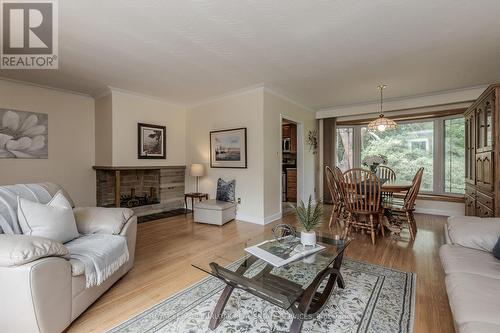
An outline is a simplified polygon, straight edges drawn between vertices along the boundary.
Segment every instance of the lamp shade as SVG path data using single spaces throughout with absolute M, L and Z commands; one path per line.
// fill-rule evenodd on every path
M 204 176 L 205 170 L 204 165 L 202 164 L 191 164 L 190 169 L 190 175 L 195 177 Z

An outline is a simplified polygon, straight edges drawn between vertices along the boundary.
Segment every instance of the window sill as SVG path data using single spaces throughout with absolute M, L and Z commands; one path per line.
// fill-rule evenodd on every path
M 420 194 L 417 196 L 417 200 L 431 200 L 436 201 L 449 202 L 464 203 L 465 199 L 464 195 L 456 195 L 436 194 Z M 404 198 L 405 194 L 400 194 L 396 193 L 395 192 L 394 197 L 399 198 Z

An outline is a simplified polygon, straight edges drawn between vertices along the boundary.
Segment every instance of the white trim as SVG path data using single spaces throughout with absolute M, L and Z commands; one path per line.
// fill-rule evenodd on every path
M 480 86 L 472 87 L 461 89 L 438 92 L 432 94 L 424 95 L 411 96 L 399 98 L 387 99 L 384 102 L 384 112 L 392 111 L 414 109 L 419 109 L 429 107 L 447 106 L 445 108 L 452 108 L 454 104 L 474 101 L 488 86 L 482 85 Z M 376 112 L 380 106 L 379 102 L 372 102 L 368 103 L 357 104 L 327 108 L 318 110 L 316 113 L 316 119 L 353 115 L 368 114 Z
M 264 218 L 264 224 L 268 224 L 277 220 L 278 220 L 282 218 L 282 214 L 283 213 L 279 212 L 278 213 L 268 216 Z
M 0 77 L 0 81 L 22 85 L 26 85 L 35 87 L 45 89 L 61 92 L 71 94 L 92 98 L 93 96 L 90 94 L 85 93 L 67 89 L 59 88 L 51 86 L 35 83 L 33 82 L 20 80 L 12 79 L 4 77 Z
M 460 214 L 457 214 L 457 211 L 453 210 L 440 209 L 420 208 L 419 209 L 417 204 L 415 207 L 415 211 L 416 213 L 432 215 L 447 216 L 464 216 L 464 213 Z
M 213 96 L 193 103 L 189 103 L 185 105 L 188 110 L 199 106 L 209 104 L 221 100 L 232 97 L 243 95 L 251 92 L 260 90 L 264 91 L 264 84 L 258 84 L 231 91 L 218 95 Z
M 95 100 L 97 100 L 112 94 L 112 90 L 108 87 L 103 88 L 95 92 L 92 96 L 93 96 Z
M 286 94 L 276 91 L 275 88 L 271 88 L 265 85 L 263 85 L 264 91 L 269 93 L 275 96 L 283 99 L 310 112 L 314 112 L 314 110 L 312 108 L 308 107 L 303 104 L 299 102 L 298 102 L 292 98 L 287 96 Z
M 265 223 L 265 219 L 263 218 L 248 216 L 242 215 L 237 213 L 236 218 L 237 221 L 246 222 L 260 225 L 264 225 Z
M 111 92 L 115 92 L 134 96 L 142 98 L 156 101 L 175 107 L 181 108 L 185 108 L 185 105 L 169 101 L 169 100 L 162 98 L 146 94 L 136 92 L 119 88 L 111 86 L 107 86 L 107 87 Z

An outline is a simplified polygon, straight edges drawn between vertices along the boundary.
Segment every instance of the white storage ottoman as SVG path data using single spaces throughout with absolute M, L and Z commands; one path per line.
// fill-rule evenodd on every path
M 221 226 L 226 223 L 236 218 L 236 204 L 234 203 L 222 201 L 217 201 L 212 199 L 195 203 L 194 208 L 194 221 L 200 223 L 204 223 L 217 225 Z

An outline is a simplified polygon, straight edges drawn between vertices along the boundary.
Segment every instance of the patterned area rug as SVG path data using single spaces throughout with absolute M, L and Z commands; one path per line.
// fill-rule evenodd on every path
M 314 319 L 303 324 L 302 332 L 394 332 L 411 333 L 413 329 L 415 299 L 416 273 L 403 272 L 379 266 L 347 259 L 343 260 L 342 273 L 347 286 L 344 290 L 336 288 L 322 312 Z M 225 285 L 214 277 L 209 277 L 172 296 L 112 329 L 108 333 L 124 332 L 137 333 L 149 332 L 176 333 L 202 333 L 214 332 L 207 328 L 211 313 Z M 262 333 L 269 332 L 288 332 L 292 319 L 292 314 L 237 288 L 229 300 L 224 313 L 224 319 L 215 332 L 233 333 L 248 332 Z M 302 272 L 287 272 L 286 274 L 295 274 L 295 279 L 306 281 L 311 278 Z M 230 265 L 229 269 L 237 269 L 240 260 Z

